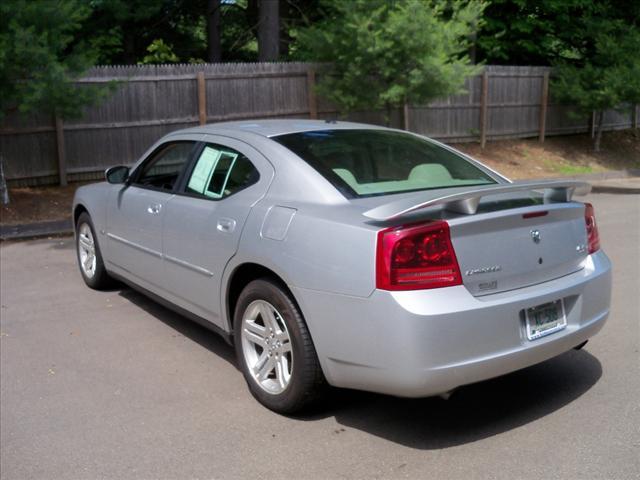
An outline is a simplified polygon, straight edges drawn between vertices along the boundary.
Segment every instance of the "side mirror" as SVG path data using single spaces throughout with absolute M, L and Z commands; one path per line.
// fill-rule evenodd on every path
M 105 176 L 108 183 L 113 184 L 121 184 L 125 183 L 129 176 L 130 168 L 126 166 L 120 165 L 119 166 L 109 167 L 105 172 Z

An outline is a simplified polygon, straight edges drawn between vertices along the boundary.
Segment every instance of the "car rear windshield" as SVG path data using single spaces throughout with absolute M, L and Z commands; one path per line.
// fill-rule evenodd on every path
M 271 138 L 286 147 L 308 163 L 348 197 L 362 197 L 422 190 L 498 183 L 486 173 L 462 157 L 436 144 L 412 135 L 399 132 L 370 129 L 355 130 L 329 130 L 302 132 L 276 136 Z

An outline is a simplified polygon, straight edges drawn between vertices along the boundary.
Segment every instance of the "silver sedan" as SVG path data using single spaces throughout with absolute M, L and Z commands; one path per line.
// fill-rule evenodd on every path
M 132 167 L 118 166 L 107 169 L 105 182 L 78 188 L 73 206 L 80 273 L 91 288 L 103 288 L 115 280 L 122 281 L 218 333 L 236 348 L 238 363 L 255 398 L 273 411 L 288 413 L 299 410 L 319 398 L 326 384 L 408 397 L 447 395 L 455 388 L 526 367 L 581 346 L 601 329 L 609 313 L 612 265 L 600 247 L 593 206 L 574 201 L 572 196 L 588 193 L 590 185 L 574 181 L 513 182 L 463 154 L 425 137 L 370 125 L 304 120 L 259 121 L 215 124 L 173 132 L 159 140 Z

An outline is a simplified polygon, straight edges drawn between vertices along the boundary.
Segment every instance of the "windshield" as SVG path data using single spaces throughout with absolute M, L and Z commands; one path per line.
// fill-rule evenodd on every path
M 302 132 L 276 136 L 271 138 L 286 147 L 308 163 L 348 197 L 363 197 L 421 190 L 492 184 L 498 183 L 486 173 L 462 157 L 438 145 L 412 135 L 393 131 L 363 129 L 359 130 L 329 130 Z

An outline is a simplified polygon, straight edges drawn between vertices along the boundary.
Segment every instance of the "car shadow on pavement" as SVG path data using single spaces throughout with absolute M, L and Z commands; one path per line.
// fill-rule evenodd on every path
M 169 309 L 158 303 L 141 293 L 128 287 L 120 285 L 118 295 L 126 299 L 144 310 L 151 315 L 179 333 L 202 346 L 226 361 L 232 365 L 237 369 L 234 350 L 220 335 L 209 330 L 195 322 Z
M 584 349 L 578 351 L 572 350 L 540 364 L 500 377 L 460 388 L 447 401 L 440 398 L 409 399 L 336 388 L 329 389 L 325 398 L 311 411 L 290 418 L 300 421 L 318 421 L 333 417 L 343 428 L 336 430 L 336 435 L 351 428 L 415 449 L 441 449 L 467 444 L 511 430 L 535 421 L 569 405 L 596 384 L 602 374 L 602 366 L 597 358 Z M 141 308 L 179 333 L 192 340 L 225 360 L 237 369 L 234 351 L 219 335 L 178 314 L 140 293 L 123 286 L 118 294 Z
M 602 367 L 598 359 L 583 349 L 579 351 L 571 351 L 540 364 L 501 377 L 460 388 L 447 401 L 440 398 L 405 399 L 362 392 L 333 389 L 327 402 L 318 407 L 317 416 L 305 418 L 311 420 L 334 416 L 337 422 L 346 429 L 354 428 L 402 445 L 418 449 L 441 449 L 471 443 L 521 426 L 537 420 L 569 405 L 592 387 L 602 375 Z

